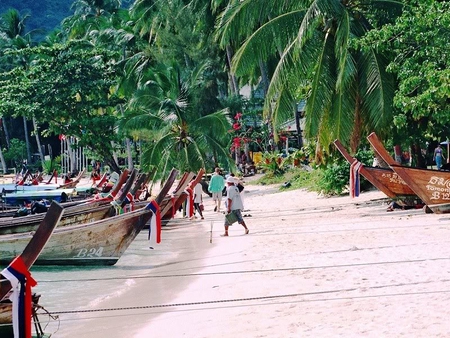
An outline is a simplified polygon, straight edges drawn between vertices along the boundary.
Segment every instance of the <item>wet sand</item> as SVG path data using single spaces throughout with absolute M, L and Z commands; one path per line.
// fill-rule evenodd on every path
M 364 192 L 359 198 L 341 197 L 325 198 L 313 193 L 300 190 L 279 193 L 274 186 L 248 186 L 244 190 L 245 218 L 251 234 L 245 236 L 242 226 L 233 225 L 228 238 L 219 237 L 223 230 L 223 215 L 212 211 L 212 201 L 205 196 L 205 220 L 188 221 L 177 217 L 163 231 L 163 243 L 154 250 L 149 250 L 145 232 L 141 234 L 115 267 L 85 272 L 64 272 L 80 278 L 93 277 L 92 281 L 64 283 L 60 296 L 43 295 L 42 301 L 49 311 L 71 307 L 78 310 L 99 309 L 103 311 L 60 315 L 60 329 L 51 337 L 153 337 L 431 337 L 447 337 L 450 330 L 447 318 L 450 313 L 447 306 L 450 296 L 450 276 L 449 215 L 426 214 L 420 210 L 386 212 L 387 200 L 379 191 Z M 38 272 L 43 277 L 54 278 L 46 272 Z M 213 225 L 212 244 L 210 240 L 211 221 Z M 71 303 L 63 302 L 62 296 L 70 299 Z M 69 292 L 72 284 L 78 288 Z

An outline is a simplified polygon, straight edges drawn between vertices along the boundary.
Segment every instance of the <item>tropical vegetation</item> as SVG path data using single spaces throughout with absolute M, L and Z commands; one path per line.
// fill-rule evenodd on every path
M 448 66 L 449 2 L 417 0 L 358 0 L 354 1 L 316 0 L 283 1 L 275 0 L 134 0 L 79 0 L 71 2 L 69 14 L 64 14 L 53 31 L 38 30 L 33 26 L 27 26 L 31 16 L 41 15 L 36 10 L 26 11 L 8 8 L 0 16 L 0 114 L 2 118 L 1 149 L 8 152 L 11 138 L 25 139 L 28 159 L 35 150 L 44 164 L 41 141 L 60 135 L 75 140 L 70 147 L 87 147 L 95 157 L 105 162 L 114 170 L 120 170 L 117 154 L 126 154 L 128 167 L 138 163 L 145 170 L 155 169 L 162 178 L 173 165 L 184 171 L 221 166 L 234 170 L 234 163 L 240 151 L 269 151 L 265 157 L 276 171 L 284 169 L 276 158 L 276 145 L 286 136 L 282 126 L 296 115 L 298 102 L 305 101 L 303 139 L 298 146 L 308 145 L 308 156 L 316 170 L 330 170 L 331 174 L 322 176 L 325 182 L 337 177 L 336 163 L 338 157 L 331 143 L 337 138 L 354 153 L 367 146 L 364 136 L 373 131 L 383 138 L 410 148 L 413 156 L 420 156 L 425 141 L 441 141 L 450 133 L 448 108 L 450 81 Z M 241 90 L 244 84 L 251 89 L 249 98 L 242 97 Z M 26 138 L 31 134 L 27 128 L 32 128 L 35 141 Z M 0 151 L 0 160 L 5 171 L 5 160 Z M 7 128 L 20 123 L 20 128 Z

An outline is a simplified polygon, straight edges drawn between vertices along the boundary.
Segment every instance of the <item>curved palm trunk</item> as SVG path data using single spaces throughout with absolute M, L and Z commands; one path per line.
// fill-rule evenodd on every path
M 23 116 L 24 130 L 26 146 L 27 154 L 27 159 L 28 163 L 31 163 L 31 150 L 29 138 L 28 133 L 27 121 L 25 116 Z

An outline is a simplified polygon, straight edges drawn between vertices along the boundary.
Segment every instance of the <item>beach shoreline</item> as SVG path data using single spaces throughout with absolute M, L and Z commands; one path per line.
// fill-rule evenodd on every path
M 449 312 L 446 308 L 449 294 L 446 288 L 450 279 L 447 215 L 426 214 L 421 210 L 400 210 L 386 212 L 388 199 L 378 191 L 363 192 L 357 199 L 346 196 L 327 198 L 305 190 L 277 191 L 279 186 L 263 186 L 247 185 L 244 191 L 246 221 L 251 233 L 245 236 L 241 225 L 232 225 L 229 238 L 219 237 L 223 230 L 223 215 L 212 211 L 211 198 L 205 197 L 205 220 L 190 221 L 177 217 L 163 229 L 163 243 L 154 250 L 148 251 L 145 234 L 141 234 L 112 271 L 121 271 L 128 278 L 107 282 L 118 292 L 90 305 L 91 309 L 115 309 L 110 311 L 61 316 L 61 328 L 51 337 L 138 337 L 396 337 L 400 336 L 429 337 L 448 336 L 449 326 L 445 319 Z M 211 222 L 213 223 L 212 243 L 209 243 Z M 80 309 L 87 308 L 81 301 L 76 307 Z M 97 287 L 105 283 L 99 279 Z

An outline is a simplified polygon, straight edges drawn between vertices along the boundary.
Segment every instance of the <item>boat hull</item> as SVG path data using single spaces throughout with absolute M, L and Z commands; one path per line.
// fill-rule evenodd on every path
M 368 137 L 368 139 L 374 149 L 383 159 L 406 183 L 427 206 L 435 213 L 450 213 L 450 172 L 444 171 L 403 166 L 394 161 L 381 142 L 378 138 L 375 133 L 371 133 Z
M 390 198 L 398 200 L 409 201 L 413 199 L 417 199 L 417 196 L 401 177 L 390 168 L 370 167 L 362 165 L 359 171 L 362 176 L 368 180 L 371 184 Z M 334 143 L 336 147 L 347 161 L 351 165 L 356 159 L 350 155 L 340 142 L 339 140 L 335 140 Z
M 71 207 L 65 209 L 64 214 L 58 225 L 60 227 L 68 226 L 77 224 L 88 223 L 103 219 L 111 215 L 112 209 L 110 203 L 98 206 L 88 204 Z M 0 218 L 0 235 L 19 233 L 23 233 L 35 231 L 46 214 L 35 214 L 21 217 L 16 217 Z
M 115 216 L 95 222 L 57 228 L 34 264 L 37 265 L 111 265 L 115 264 L 151 217 L 151 212 L 144 208 L 139 210 Z M 14 234 L 1 236 L 0 241 L 0 265 L 7 265 L 15 256 L 21 252 L 31 237 L 31 234 Z

